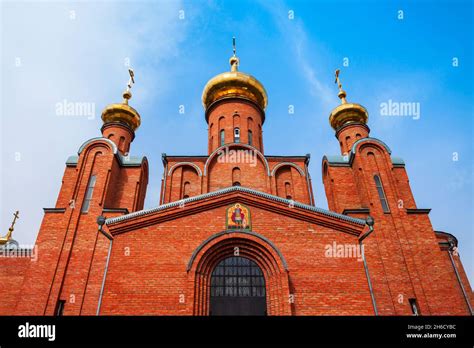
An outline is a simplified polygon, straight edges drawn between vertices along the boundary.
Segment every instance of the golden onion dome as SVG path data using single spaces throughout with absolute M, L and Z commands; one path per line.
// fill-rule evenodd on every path
M 329 117 L 329 121 L 333 129 L 337 130 L 344 125 L 350 123 L 359 123 L 366 124 L 368 120 L 368 112 L 364 107 L 359 104 L 346 102 L 340 105 L 333 109 Z
M 222 73 L 214 77 L 208 81 L 203 91 L 202 98 L 202 102 L 205 109 L 207 110 L 210 105 L 219 100 L 229 98 L 240 98 L 249 100 L 255 103 L 264 111 L 267 105 L 268 100 L 266 91 L 262 84 L 254 77 L 248 74 L 244 73 L 238 71 L 239 60 L 235 55 L 235 47 L 234 49 L 234 54 L 230 59 L 231 71 Z
M 108 105 L 103 111 L 101 117 L 104 123 L 105 124 L 109 123 L 116 122 L 124 124 L 128 126 L 134 131 L 140 126 L 141 122 L 141 118 L 139 114 L 133 107 L 129 106 L 128 102 L 132 95 L 130 90 L 132 81 L 134 82 L 133 76 L 133 71 L 129 68 L 130 75 L 131 77 L 128 86 L 126 90 L 123 94 L 124 99 L 122 103 L 116 103 Z
M 338 96 L 341 100 L 341 104 L 332 110 L 329 117 L 329 121 L 332 128 L 336 131 L 343 126 L 350 123 L 359 123 L 366 124 L 368 120 L 368 113 L 366 109 L 361 105 L 356 103 L 348 103 L 346 99 L 346 92 L 342 89 L 342 85 L 339 79 L 339 70 L 336 70 L 336 83 L 338 84 L 339 90 Z

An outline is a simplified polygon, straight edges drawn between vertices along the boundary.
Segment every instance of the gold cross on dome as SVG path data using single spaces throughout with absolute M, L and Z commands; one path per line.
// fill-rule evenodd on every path
M 335 74 L 335 82 L 338 86 L 339 90 L 338 96 L 343 104 L 347 102 L 346 99 L 346 93 L 342 88 L 342 83 L 341 83 L 339 78 L 340 70 L 338 69 L 336 69 Z
M 129 87 L 126 89 L 130 90 L 132 86 L 135 82 L 134 77 L 134 73 L 133 69 L 129 68 L 128 71 L 130 76 L 129 81 L 127 86 Z
M 6 236 L 2 237 L 0 237 L 0 245 L 4 245 L 5 244 L 10 240 L 14 229 L 14 225 L 15 225 L 17 219 L 19 219 L 19 211 L 16 211 L 14 214 L 14 218 L 12 222 L 11 226 L 8 231 Z
M 335 84 L 336 82 L 340 91 L 342 90 L 342 85 L 339 78 L 340 70 L 341 69 L 337 69 L 335 72 Z
M 126 104 L 128 104 L 128 100 L 131 99 L 132 95 L 131 90 L 132 84 L 136 83 L 135 82 L 134 77 L 134 73 L 133 69 L 129 68 L 128 71 L 130 76 L 129 80 L 127 84 L 127 87 L 123 94 L 124 102 Z

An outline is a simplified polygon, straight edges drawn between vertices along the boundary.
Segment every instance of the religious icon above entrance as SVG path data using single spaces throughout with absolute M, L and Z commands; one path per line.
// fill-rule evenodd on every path
M 237 203 L 227 208 L 226 214 L 226 229 L 235 229 L 251 231 L 251 221 L 250 210 L 245 206 L 239 203 Z

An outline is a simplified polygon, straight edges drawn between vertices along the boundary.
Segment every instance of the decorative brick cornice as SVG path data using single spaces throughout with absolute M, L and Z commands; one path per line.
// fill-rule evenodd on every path
M 285 270 L 288 271 L 288 265 L 286 260 L 280 250 L 276 247 L 274 243 L 267 238 L 253 231 L 233 230 L 225 230 L 218 233 L 214 234 L 210 236 L 199 245 L 194 251 L 188 263 L 186 271 L 189 272 L 195 259 L 197 255 L 207 244 L 213 240 L 222 236 L 231 234 L 235 233 L 240 234 L 244 234 L 255 237 L 260 239 L 269 245 L 277 254 L 279 256 Z
M 219 98 L 221 99 L 215 101 L 209 105 L 205 112 L 205 118 L 207 123 L 209 123 L 209 116 L 213 109 L 218 105 L 222 103 L 228 102 L 237 103 L 246 103 L 254 106 L 260 111 L 262 120 L 262 125 L 264 124 L 265 120 L 265 111 L 256 103 L 252 100 L 249 99 L 242 96 L 238 96 L 240 97 L 231 97 Z
M 458 247 L 458 241 L 456 237 L 452 234 L 447 232 L 441 231 L 434 231 L 435 235 L 440 238 L 442 238 L 445 240 L 438 243 L 446 247 L 449 247 L 452 241 L 453 244 L 454 242 L 454 246 Z
M 322 163 L 326 160 L 331 167 L 351 167 L 354 159 L 356 155 L 356 148 L 360 143 L 367 142 L 372 142 L 376 143 L 381 146 L 387 151 L 390 156 L 393 167 L 405 167 L 405 164 L 402 158 L 398 157 L 391 156 L 391 149 L 382 141 L 376 138 L 368 137 L 357 140 L 352 146 L 351 150 L 348 154 L 344 155 L 327 155 L 323 156 Z
M 80 155 L 85 148 L 87 146 L 97 141 L 104 141 L 110 144 L 113 152 L 121 167 L 142 167 L 143 163 L 147 161 L 147 158 L 143 156 L 125 156 L 120 153 L 117 148 L 114 142 L 109 139 L 102 137 L 97 137 L 88 140 L 82 144 L 78 151 L 78 155 L 69 156 L 66 162 L 66 166 L 73 167 L 77 166 Z
M 290 200 L 248 188 L 239 186 L 233 186 L 227 188 L 200 195 L 165 204 L 159 206 L 155 208 L 143 210 L 117 217 L 106 219 L 106 225 L 112 225 L 138 217 L 149 215 L 157 212 L 164 211 L 168 209 L 181 206 L 187 203 L 195 202 L 209 198 L 223 195 L 234 192 L 241 192 L 264 198 L 296 208 L 307 211 L 321 214 L 339 220 L 362 226 L 366 225 L 364 220 L 351 217 L 313 206 Z
M 389 155 L 390 153 L 391 155 L 391 150 L 388 146 L 387 144 L 386 144 L 382 141 L 376 138 L 368 137 L 357 140 L 354 144 L 353 144 L 351 149 L 351 153 L 355 154 L 357 152 L 355 152 L 358 145 L 359 144 L 364 142 L 371 141 L 377 143 L 385 148 Z
M 208 176 L 208 167 L 212 161 L 213 157 L 221 151 L 225 151 L 226 148 L 237 147 L 242 147 L 255 152 L 261 159 L 266 169 L 267 175 L 269 176 L 271 175 L 270 170 L 270 168 L 266 157 L 256 148 L 254 146 L 242 143 L 228 143 L 230 144 L 225 144 L 219 147 L 210 154 L 205 163 L 204 168 L 204 176 Z

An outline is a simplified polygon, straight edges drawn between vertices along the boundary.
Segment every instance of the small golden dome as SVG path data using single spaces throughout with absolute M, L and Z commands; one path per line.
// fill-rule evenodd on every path
M 103 110 L 102 115 L 102 119 L 104 124 L 114 122 L 118 122 L 123 123 L 127 125 L 134 131 L 139 127 L 141 123 L 141 119 L 139 113 L 132 107 L 125 103 L 118 103 L 109 105 Z
M 331 125 L 334 130 L 338 130 L 342 126 L 349 123 L 359 123 L 366 124 L 368 120 L 368 112 L 364 107 L 359 104 L 346 102 L 334 108 L 329 117 L 329 121 Z
M 140 126 L 141 122 L 141 118 L 139 114 L 135 109 L 128 105 L 129 98 L 130 100 L 132 96 L 131 90 L 132 84 L 134 81 L 134 74 L 132 69 L 129 69 L 130 79 L 128 83 L 127 88 L 122 95 L 124 99 L 122 103 L 117 103 L 109 105 L 103 110 L 101 117 L 105 125 L 107 123 L 118 122 L 124 124 L 128 126 L 134 131 Z
M 253 101 L 263 110 L 265 110 L 268 101 L 265 89 L 261 83 L 254 77 L 248 74 L 244 73 L 238 71 L 239 60 L 235 53 L 235 37 L 234 40 L 234 55 L 230 58 L 229 62 L 231 66 L 231 71 L 222 73 L 210 79 L 203 90 L 202 99 L 203 106 L 206 109 L 213 103 L 218 100 L 229 98 L 241 98 Z
M 368 120 L 368 113 L 366 109 L 359 104 L 355 103 L 348 103 L 346 99 L 346 92 L 342 89 L 342 85 L 340 81 L 339 76 L 340 70 L 338 69 L 335 73 L 336 78 L 335 82 L 337 83 L 339 90 L 338 96 L 341 100 L 341 105 L 340 105 L 333 109 L 329 117 L 329 122 L 333 129 L 337 131 L 341 127 L 346 124 L 353 123 L 359 123 L 366 124 Z

